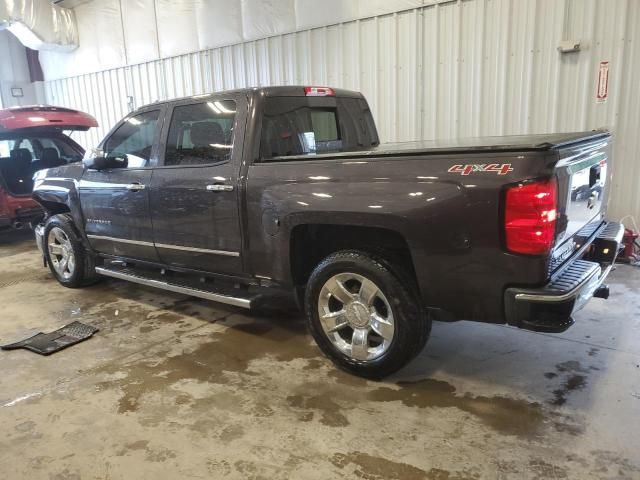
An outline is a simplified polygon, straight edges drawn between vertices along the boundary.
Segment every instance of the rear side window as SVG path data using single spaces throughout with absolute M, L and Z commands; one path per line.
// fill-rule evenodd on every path
M 127 154 L 129 168 L 138 168 L 146 166 L 150 158 L 156 131 L 160 111 L 156 110 L 138 114 L 127 119 L 106 141 L 104 147 L 104 155 L 110 157 L 122 157 Z
M 378 137 L 369 107 L 364 99 L 326 97 L 322 98 L 304 97 L 266 97 L 262 127 L 261 156 L 264 161 L 291 156 L 362 150 L 378 145 Z
M 232 100 L 212 101 L 180 106 L 174 108 L 168 135 L 164 166 L 185 165 L 201 165 L 218 163 L 227 161 L 231 158 L 233 143 L 233 137 L 236 109 L 236 103 Z
M 0 139 L 0 158 L 5 157 L 9 157 L 10 155 L 10 151 L 13 149 L 15 142 L 14 140 L 4 140 Z

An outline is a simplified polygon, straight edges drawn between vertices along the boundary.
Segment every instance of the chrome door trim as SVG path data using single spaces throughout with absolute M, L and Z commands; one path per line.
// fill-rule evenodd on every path
M 233 191 L 234 189 L 233 185 L 219 184 L 208 184 L 210 185 L 206 185 L 206 190 L 209 191 L 215 192 L 228 191 Z
M 240 257 L 240 252 L 217 250 L 200 248 L 183 246 L 156 243 L 155 246 L 158 248 L 171 249 L 184 251 L 213 254 L 225 256 Z
M 218 250 L 200 248 L 156 243 L 141 241 L 119 238 L 89 234 L 87 234 L 88 239 L 103 240 L 137 245 L 161 248 L 201 253 L 205 253 L 226 256 L 237 257 L 241 256 L 239 252 Z
M 103 240 L 117 242 L 122 243 L 153 247 L 155 245 L 151 242 L 139 241 L 127 239 L 96 235 L 91 234 L 87 234 L 88 239 Z

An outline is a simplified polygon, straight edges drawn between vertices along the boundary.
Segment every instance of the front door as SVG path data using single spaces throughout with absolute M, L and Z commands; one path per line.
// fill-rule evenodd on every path
M 165 127 L 166 142 L 160 165 L 154 170 L 150 197 L 155 246 L 163 263 L 215 273 L 237 275 L 242 273 L 241 240 L 238 198 L 239 174 L 247 106 L 246 97 L 232 95 L 180 102 L 174 105 L 170 122 Z
M 79 184 L 79 189 L 85 224 L 84 228 L 92 247 L 98 252 L 110 255 L 152 261 L 159 261 L 153 242 L 153 233 L 149 205 L 149 195 L 155 154 L 154 145 L 159 135 L 158 129 L 161 110 L 157 109 L 143 112 L 127 118 L 102 142 L 101 147 L 106 157 L 126 157 L 126 167 L 101 170 L 87 169 Z

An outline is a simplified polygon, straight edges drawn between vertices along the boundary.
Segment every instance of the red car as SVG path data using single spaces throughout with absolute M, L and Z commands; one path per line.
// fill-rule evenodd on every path
M 39 170 L 56 167 L 79 161 L 83 158 L 84 149 L 64 133 L 79 130 L 85 131 L 99 125 L 94 117 L 86 113 L 65 108 L 49 106 L 28 106 L 0 110 L 0 229 L 8 227 L 21 228 L 28 225 L 41 216 L 41 208 L 31 197 L 34 173 Z

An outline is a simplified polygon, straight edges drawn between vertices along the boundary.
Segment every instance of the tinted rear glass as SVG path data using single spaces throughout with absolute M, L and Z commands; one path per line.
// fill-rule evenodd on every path
M 10 157 L 11 151 L 18 149 L 25 149 L 29 151 L 33 160 L 37 160 L 41 158 L 44 149 L 49 149 L 49 155 L 51 155 L 54 149 L 57 156 L 63 163 L 68 163 L 80 161 L 83 155 L 62 138 L 55 136 L 50 136 L 36 135 L 27 133 L 15 134 L 15 136 L 8 136 L 4 135 L 0 140 L 0 158 L 6 158 Z
M 356 98 L 312 97 L 268 97 L 265 101 L 265 107 L 262 126 L 261 153 L 262 159 L 267 161 L 281 157 L 308 155 L 312 158 L 313 154 L 363 150 L 378 145 L 379 141 L 370 110 L 365 100 Z

